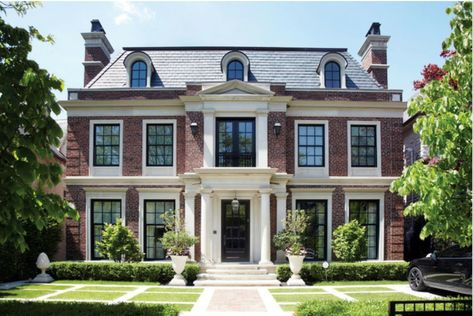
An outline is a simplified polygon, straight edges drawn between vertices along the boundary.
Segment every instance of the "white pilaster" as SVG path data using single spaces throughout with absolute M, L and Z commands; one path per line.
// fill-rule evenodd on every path
M 276 193 L 277 205 L 277 232 L 281 232 L 284 228 L 283 221 L 285 219 L 286 215 L 287 203 L 287 199 L 288 193 L 284 192 L 279 192 L 281 193 Z
M 212 199 L 211 190 L 206 189 L 201 191 L 201 234 L 200 238 L 201 256 L 201 262 L 205 263 L 210 261 L 211 257 L 210 256 L 210 235 L 209 230 L 211 227 L 209 223 L 212 206 Z
M 186 192 L 184 193 L 185 201 L 185 226 L 186 230 L 189 235 L 194 236 L 195 234 L 195 200 L 196 193 L 194 192 Z M 195 248 L 193 245 L 190 249 L 191 259 L 195 260 Z
M 257 160 L 256 167 L 264 168 L 268 167 L 268 110 L 257 110 L 256 127 L 256 147 L 257 153 L 256 158 Z
M 204 116 L 204 167 L 214 167 L 215 155 L 214 157 L 215 137 L 215 111 L 207 109 L 202 111 Z
M 261 239 L 261 255 L 259 264 L 264 265 L 272 264 L 271 259 L 271 245 L 270 222 L 270 197 L 271 189 L 264 189 L 260 191 L 260 201 L 261 205 L 260 209 Z

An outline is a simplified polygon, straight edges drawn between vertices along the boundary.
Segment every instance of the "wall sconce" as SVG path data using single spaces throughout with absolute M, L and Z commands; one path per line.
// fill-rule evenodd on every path
M 232 209 L 234 213 L 238 212 L 239 208 L 239 202 L 236 195 L 236 191 L 235 193 L 235 196 L 231 203 Z
M 273 127 L 274 134 L 277 136 L 279 136 L 279 135 L 281 131 L 281 123 L 277 122 L 276 122 Z
M 196 122 L 192 122 L 190 125 L 191 131 L 193 136 L 195 136 L 197 133 L 198 128 L 198 124 Z

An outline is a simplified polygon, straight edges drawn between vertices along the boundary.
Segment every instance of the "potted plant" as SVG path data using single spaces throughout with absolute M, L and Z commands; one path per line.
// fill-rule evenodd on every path
M 288 210 L 286 217 L 283 221 L 284 229 L 275 235 L 273 241 L 278 250 L 283 250 L 289 261 L 289 264 L 292 275 L 287 282 L 287 285 L 292 286 L 303 286 L 305 283 L 299 274 L 302 268 L 303 262 L 307 252 L 303 244 L 303 235 L 307 227 L 309 219 L 303 210 Z
M 171 257 L 173 270 L 176 274 L 168 285 L 173 286 L 185 286 L 187 282 L 181 273 L 184 271 L 186 261 L 189 257 L 189 247 L 195 245 L 197 238 L 188 234 L 185 229 L 184 223 L 181 222 L 179 211 L 169 212 L 165 212 L 162 216 L 165 226 L 165 232 L 160 240 L 163 246 L 167 251 L 167 256 Z

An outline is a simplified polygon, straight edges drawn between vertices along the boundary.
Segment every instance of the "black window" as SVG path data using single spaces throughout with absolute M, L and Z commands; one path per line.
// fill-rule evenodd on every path
M 300 210 L 304 210 L 310 219 L 310 223 L 305 234 L 305 241 L 304 243 L 306 248 L 313 250 L 313 254 L 308 254 L 305 259 L 314 260 L 326 260 L 327 246 L 326 240 L 327 232 L 327 200 L 296 200 L 296 209 Z
M 173 166 L 173 124 L 147 124 L 147 166 Z
M 376 125 L 351 125 L 351 167 L 377 167 L 376 130 Z
M 325 66 L 324 78 L 325 82 L 325 87 L 328 88 L 341 88 L 340 67 L 336 62 L 328 62 Z
M 361 225 L 366 227 L 366 232 L 368 245 L 366 259 L 378 259 L 379 220 L 379 200 L 349 200 L 349 221 L 356 219 L 359 223 Z
M 244 79 L 244 69 L 243 64 L 239 61 L 235 60 L 228 63 L 227 68 L 227 81 L 233 80 L 235 79 L 243 81 Z
M 217 119 L 217 144 L 216 167 L 255 167 L 255 119 Z
M 130 81 L 131 87 L 146 87 L 147 83 L 147 66 L 145 62 L 141 61 L 137 61 L 132 64 L 131 71 L 131 76 Z
M 166 251 L 159 240 L 163 236 L 165 228 L 164 222 L 160 215 L 167 211 L 174 211 L 175 207 L 175 200 L 145 200 L 144 203 L 145 207 L 144 226 L 144 239 L 145 259 L 150 260 L 165 259 L 166 255 Z
M 93 166 L 119 166 L 120 158 L 120 124 L 94 124 L 94 157 Z
M 308 125 L 302 124 L 298 126 L 298 167 L 322 167 L 325 165 L 324 156 L 325 158 L 324 137 L 324 125 Z
M 104 228 L 105 224 L 112 224 L 116 223 L 117 219 L 121 218 L 121 200 L 91 200 L 91 211 L 92 225 L 91 229 L 92 233 L 91 243 L 92 249 L 92 259 L 100 259 L 105 258 L 98 252 L 96 244 L 97 242 L 102 240 L 102 232 Z

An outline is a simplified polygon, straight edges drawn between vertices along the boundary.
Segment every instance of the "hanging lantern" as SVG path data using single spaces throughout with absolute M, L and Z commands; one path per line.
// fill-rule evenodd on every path
M 231 205 L 232 205 L 232 209 L 235 213 L 236 212 L 239 210 L 239 202 L 236 197 L 232 200 Z

